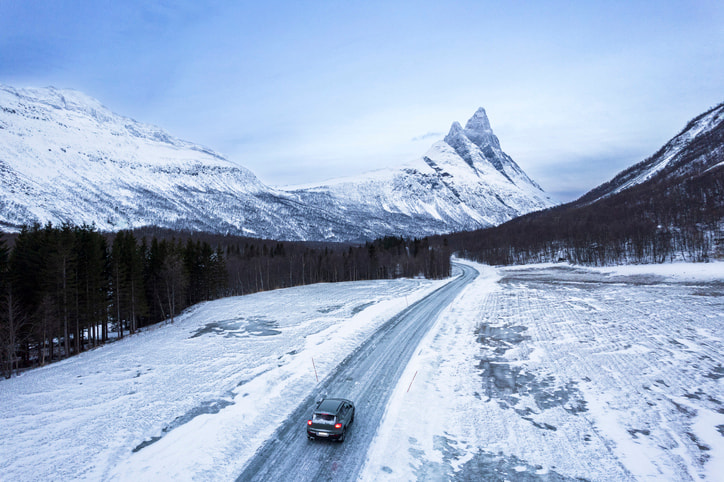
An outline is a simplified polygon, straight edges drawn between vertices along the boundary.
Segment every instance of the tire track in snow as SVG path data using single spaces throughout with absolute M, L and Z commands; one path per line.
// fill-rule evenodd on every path
M 591 283 L 566 284 L 564 289 L 552 279 L 548 284 L 539 279 L 522 284 L 514 273 L 505 284 L 511 311 L 518 311 L 518 319 L 531 330 L 532 344 L 538 344 L 544 353 L 529 367 L 543 376 L 552 373 L 564 384 L 567 380 L 577 381 L 595 412 L 579 414 L 578 421 L 587 421 L 599 442 L 615 458 L 625 477 L 634 477 L 627 467 L 634 466 L 637 472 L 685 480 L 695 477 L 702 472 L 709 450 L 692 432 L 696 411 L 683 402 L 690 400 L 703 400 L 711 411 L 722 410 L 720 399 L 707 390 L 691 393 L 703 379 L 717 378 L 722 356 L 720 337 L 694 339 L 693 320 L 713 311 L 710 305 L 721 305 L 721 298 L 708 300 L 692 296 L 686 286 Z M 571 452 L 558 446 L 573 459 L 580 458 L 580 448 Z M 705 323 L 708 329 L 717 330 L 713 323 Z
M 530 339 L 527 343 L 528 352 L 532 354 L 535 347 L 536 359 L 522 357 L 515 359 L 536 377 L 529 385 L 520 388 L 521 405 L 529 412 L 525 418 L 531 420 L 533 433 L 540 437 L 540 443 L 534 450 L 545 454 L 543 460 L 565 460 L 567 472 L 588 475 L 598 472 L 592 460 L 598 459 L 597 464 L 607 465 L 621 480 L 625 480 L 629 474 L 617 461 L 608 442 L 600 436 L 585 415 L 585 403 L 577 385 L 583 381 L 577 376 L 579 371 L 588 372 L 591 368 L 586 356 L 578 356 L 583 344 L 579 341 L 587 339 L 589 327 L 582 316 L 583 310 L 572 308 L 581 297 L 579 290 L 569 285 L 551 295 L 551 290 L 537 283 L 516 283 L 503 283 L 505 289 L 500 293 L 506 312 L 512 313 L 512 320 L 528 328 Z M 535 453 L 528 453 L 526 458 L 531 461 L 539 460 L 540 456 Z M 518 446 L 526 452 L 531 449 L 526 445 L 531 442 L 523 440 Z M 578 359 L 574 363 L 571 359 L 571 352 Z M 556 470 L 560 466 L 549 467 Z

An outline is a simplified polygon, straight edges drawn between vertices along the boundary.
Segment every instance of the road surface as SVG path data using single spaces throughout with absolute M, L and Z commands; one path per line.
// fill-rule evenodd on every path
M 240 481 L 267 480 L 355 480 L 365 462 L 368 449 L 374 437 L 390 396 L 406 366 L 422 339 L 433 325 L 440 314 L 479 273 L 474 268 L 456 263 L 453 268 L 461 273 L 459 277 L 409 307 L 384 324 L 370 338 L 351 354 L 300 404 L 250 460 L 236 480 Z M 318 399 L 324 396 L 346 398 L 356 402 L 355 421 L 349 429 L 344 443 L 328 441 L 308 441 L 306 435 L 306 422 Z

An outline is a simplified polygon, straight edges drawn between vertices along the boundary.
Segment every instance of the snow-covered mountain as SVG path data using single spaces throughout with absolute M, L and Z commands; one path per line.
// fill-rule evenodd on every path
M 248 170 L 232 163 L 213 151 L 173 137 L 162 130 L 112 113 L 97 101 L 76 91 L 53 89 L 15 89 L 0 85 L 0 228 L 16 231 L 23 224 L 51 222 L 55 223 L 92 224 L 105 231 L 149 225 L 284 239 L 322 239 L 331 232 L 342 238 L 358 236 L 360 229 L 325 213 L 303 207 L 289 194 L 265 186 Z M 298 222 L 304 216 L 310 223 Z
M 433 145 L 423 157 L 400 167 L 370 172 L 358 177 L 333 180 L 325 184 L 293 190 L 305 204 L 316 206 L 328 206 L 354 217 L 363 216 L 375 226 L 392 225 L 396 231 L 416 235 L 455 230 L 475 229 L 499 224 L 523 214 L 552 206 L 553 202 L 500 147 L 499 139 L 493 134 L 484 108 L 479 108 L 463 129 L 458 122 L 454 122 L 447 136 Z
M 724 102 L 691 120 L 682 131 L 668 142 L 651 157 L 621 172 L 610 181 L 592 190 L 582 197 L 578 202 L 589 203 L 613 195 L 656 178 L 657 181 L 675 181 L 679 179 L 686 179 L 719 165 L 724 154 Z
M 490 129 L 484 110 L 479 110 L 464 129 L 455 123 L 445 142 L 437 143 L 425 157 L 402 168 L 317 187 L 290 191 L 272 188 L 261 183 L 252 172 L 233 163 L 209 149 L 176 138 L 159 129 L 113 113 L 96 100 L 72 90 L 47 89 L 17 89 L 0 85 L 0 229 L 13 232 L 25 224 L 42 223 L 95 224 L 100 230 L 113 230 L 150 225 L 173 228 L 237 234 L 285 240 L 362 240 L 387 235 L 426 235 L 497 224 L 513 217 L 552 204 L 545 195 L 501 149 Z

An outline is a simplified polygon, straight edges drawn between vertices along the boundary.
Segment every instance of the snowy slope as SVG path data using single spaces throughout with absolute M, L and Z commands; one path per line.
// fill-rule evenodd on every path
M 445 139 L 434 144 L 424 156 L 401 167 L 371 172 L 355 178 L 336 179 L 323 184 L 293 190 L 307 204 L 334 206 L 346 213 L 369 212 L 370 221 L 391 224 L 398 231 L 414 235 L 449 231 L 445 226 L 455 226 L 455 230 L 475 229 L 499 224 L 526 213 L 552 206 L 553 202 L 500 147 L 499 139 L 493 134 L 484 108 L 480 108 L 467 123 L 464 129 L 455 121 Z
M 447 137 L 468 143 L 468 135 L 480 145 L 452 147 L 444 142 L 434 146 L 425 157 L 402 168 L 336 183 L 334 188 L 324 186 L 290 192 L 265 186 L 248 169 L 235 165 L 209 149 L 176 138 L 159 129 L 110 112 L 97 101 L 73 90 L 43 89 L 17 89 L 0 85 L 0 229 L 15 231 L 25 224 L 53 222 L 88 223 L 109 231 L 149 225 L 288 240 L 358 241 L 388 235 L 422 236 L 500 223 L 525 212 L 551 205 L 549 200 L 501 150 L 482 109 L 462 132 Z
M 326 214 L 302 207 L 289 194 L 266 187 L 248 170 L 233 164 L 211 150 L 174 138 L 162 130 L 112 113 L 95 100 L 75 91 L 50 88 L 18 90 L 0 85 L 0 226 L 11 231 L 24 224 L 53 222 L 57 224 L 64 222 L 94 224 L 100 229 L 111 230 L 150 225 L 285 239 L 323 239 L 330 232 L 346 237 L 358 235 L 360 230 Z M 303 223 L 297 220 L 305 216 L 311 222 Z
M 682 132 L 673 138 L 651 157 L 625 170 L 606 183 L 594 189 L 579 200 L 588 203 L 613 195 L 637 185 L 647 182 L 657 176 L 663 179 L 670 180 L 685 178 L 720 165 L 724 156 L 724 103 L 705 112 L 689 122 Z

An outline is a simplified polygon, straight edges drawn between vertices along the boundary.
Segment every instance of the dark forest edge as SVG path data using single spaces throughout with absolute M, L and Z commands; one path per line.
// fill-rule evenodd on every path
M 14 371 L 56 361 L 136 332 L 143 327 L 162 322 L 171 322 L 184 309 L 197 303 L 225 297 L 315 283 L 417 277 L 440 279 L 451 275 L 450 252 L 444 244 L 433 248 L 427 239 L 382 238 L 362 245 L 331 243 L 282 242 L 241 237 L 146 228 L 115 233 L 101 233 L 93 227 L 65 225 L 58 227 L 49 225 L 24 228 L 19 234 L 0 238 L 0 355 L 3 375 L 8 379 Z
M 662 175 L 656 176 L 648 182 L 591 203 L 585 199 L 519 217 L 497 227 L 430 238 L 435 246 L 445 245 L 462 257 L 490 265 L 508 265 L 550 262 L 564 262 L 592 266 L 662 263 L 676 261 L 704 262 L 724 258 L 724 165 L 719 164 L 712 168 L 702 168 L 685 179 L 669 179 Z

